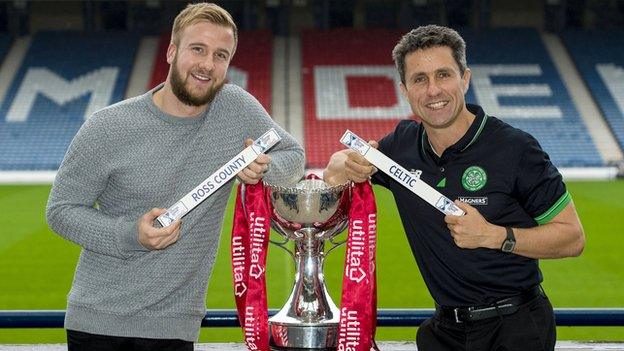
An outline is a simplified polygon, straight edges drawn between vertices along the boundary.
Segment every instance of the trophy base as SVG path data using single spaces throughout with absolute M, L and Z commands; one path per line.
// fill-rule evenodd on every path
M 277 351 L 301 351 L 305 350 L 332 351 L 336 351 L 338 323 L 325 324 L 299 325 L 295 324 L 283 323 L 269 321 L 270 335 L 270 341 L 271 349 Z
M 337 349 L 336 347 L 320 348 L 304 348 L 284 347 L 280 347 L 272 345 L 271 344 L 270 349 L 272 351 L 309 351 L 314 350 L 314 351 L 318 350 L 327 351 L 336 351 Z
M 322 349 L 315 349 L 296 347 L 280 347 L 271 345 L 270 349 L 272 350 L 270 351 L 309 351 L 314 350 L 314 351 L 318 350 L 327 351 L 336 351 L 336 347 L 329 347 Z

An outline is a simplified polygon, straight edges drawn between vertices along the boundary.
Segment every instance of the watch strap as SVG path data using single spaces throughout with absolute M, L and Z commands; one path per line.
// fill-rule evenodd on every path
M 504 252 L 512 252 L 515 247 L 516 241 L 514 233 L 512 228 L 510 227 L 505 227 L 506 231 L 506 238 L 503 242 L 501 246 L 501 250 Z

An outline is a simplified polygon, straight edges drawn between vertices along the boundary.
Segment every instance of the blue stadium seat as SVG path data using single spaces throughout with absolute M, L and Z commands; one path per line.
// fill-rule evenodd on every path
M 485 111 L 535 136 L 557 166 L 571 167 L 582 166 L 600 166 L 604 164 L 591 138 L 562 81 L 537 32 L 532 29 L 497 29 L 478 33 L 467 29 L 461 32 L 467 43 L 467 51 L 468 65 L 473 71 L 471 87 L 467 95 L 467 102 L 475 102 L 484 106 Z
M 596 30 L 590 31 L 568 30 L 562 34 L 562 38 L 570 53 L 576 65 L 615 136 L 621 148 L 624 148 L 624 30 Z
M 1 63 L 8 52 L 8 51 L 12 42 L 12 38 L 10 35 L 4 34 L 0 34 L 0 61 Z
M 92 112 L 123 99 L 135 53 L 139 42 L 139 37 L 128 34 L 89 34 L 64 32 L 43 32 L 34 36 L 29 49 L 0 107 L 0 170 L 56 170 L 60 163 L 73 137 L 84 121 Z

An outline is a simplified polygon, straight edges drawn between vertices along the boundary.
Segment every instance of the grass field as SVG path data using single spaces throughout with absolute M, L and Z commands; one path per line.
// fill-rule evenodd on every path
M 44 212 L 49 186 L 0 186 L 0 310 L 21 309 L 64 309 L 79 251 L 78 247 L 53 234 L 47 227 Z M 541 265 L 545 278 L 544 286 L 555 307 L 624 307 L 624 273 L 621 253 L 624 248 L 621 220 L 624 213 L 624 180 L 599 182 L 568 182 L 569 187 L 585 229 L 587 239 L 586 250 L 580 258 L 541 261 Z M 375 188 L 379 210 L 378 275 L 378 304 L 380 308 L 431 308 L 433 303 L 418 272 L 405 237 L 390 193 L 383 189 Z M 211 279 L 207 296 L 207 308 L 234 308 L 231 287 L 228 252 L 232 202 L 230 202 L 224 227 L 219 256 Z M 270 249 L 268 272 L 269 304 L 271 308 L 281 307 L 290 291 L 294 269 L 289 257 L 275 246 Z M 34 329 L 0 329 L 0 343 L 52 343 L 65 341 L 64 331 L 59 329 L 38 330 Z M 559 327 L 558 340 L 624 340 L 624 327 Z M 338 249 L 328 257 L 325 272 L 328 287 L 332 296 L 337 300 L 340 289 L 340 279 L 344 250 Z M 200 341 L 205 342 L 241 341 L 241 332 L 236 328 L 211 329 L 203 328 Z M 415 328 L 379 328 L 378 340 L 414 340 Z

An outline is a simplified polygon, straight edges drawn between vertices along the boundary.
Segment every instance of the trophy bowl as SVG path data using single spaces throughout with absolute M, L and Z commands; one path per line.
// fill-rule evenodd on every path
M 330 186 L 320 179 L 308 179 L 302 180 L 292 187 L 275 186 L 265 183 L 268 188 L 271 205 L 271 227 L 284 238 L 283 242 L 272 242 L 290 253 L 296 263 L 296 273 L 293 289 L 285 305 L 269 321 L 271 347 L 275 350 L 293 350 L 302 349 L 335 350 L 337 343 L 337 337 L 339 318 L 339 311 L 329 295 L 324 282 L 323 265 L 325 256 L 344 242 L 334 242 L 334 238 L 347 227 L 350 198 L 350 189 L 348 184 Z M 290 241 L 294 242 L 294 253 L 284 246 Z M 324 250 L 326 240 L 333 245 L 329 250 Z

